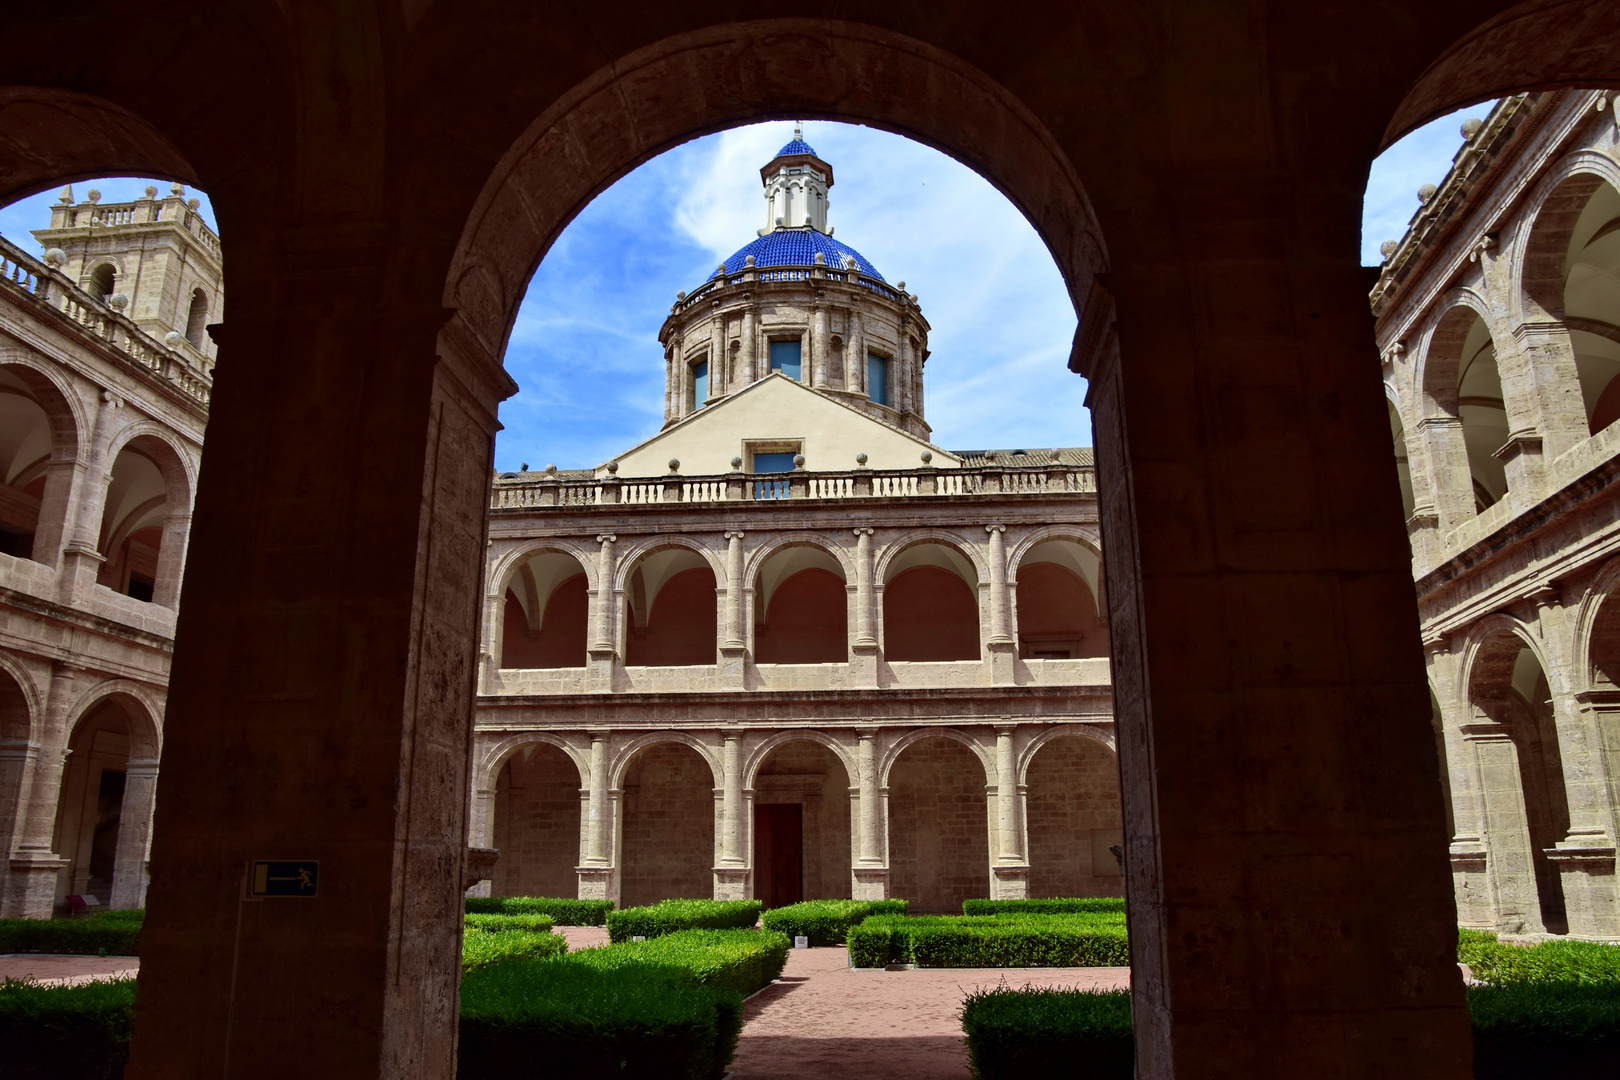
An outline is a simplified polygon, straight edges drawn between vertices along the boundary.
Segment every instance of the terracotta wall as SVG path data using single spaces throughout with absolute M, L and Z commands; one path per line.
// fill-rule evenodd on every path
M 1081 735 L 1057 738 L 1038 750 L 1027 771 L 1027 816 L 1030 871 L 1029 889 L 1031 897 L 1123 896 L 1123 879 L 1112 856 L 1106 852 L 1107 844 L 1122 843 L 1118 764 L 1115 755 L 1101 743 Z
M 1067 653 L 1067 658 L 1105 657 L 1109 655 L 1108 628 L 1098 616 L 1097 605 L 1089 587 L 1078 575 L 1061 565 L 1041 562 L 1019 566 L 1016 582 L 1017 626 L 1021 656 L 1027 660 L 1039 654 Z
M 985 772 L 977 757 L 963 745 L 950 739 L 929 739 L 906 749 L 889 774 L 889 804 L 891 895 L 912 901 L 912 912 L 943 912 L 960 914 L 962 899 L 989 896 L 988 846 Z
M 806 899 L 835 899 L 851 897 L 851 829 L 849 783 L 845 768 L 833 752 L 820 744 L 805 741 L 789 743 L 772 752 L 761 766 L 754 783 L 756 804 L 795 802 L 803 804 L 803 893 Z
M 673 897 L 707 898 L 713 896 L 714 826 L 713 771 L 697 752 L 682 744 L 664 743 L 645 749 L 630 766 L 624 781 L 621 863 L 621 906 L 642 905 Z
M 577 894 L 576 866 L 580 857 L 580 782 L 578 770 L 563 751 L 548 744 L 538 744 L 525 759 L 521 753 L 512 757 L 503 768 L 498 779 L 492 844 L 502 852 L 492 878 L 492 896 L 572 897 Z
M 904 571 L 887 583 L 883 592 L 884 654 L 889 661 L 925 661 L 976 660 L 980 658 L 977 602 L 970 587 L 954 573 L 935 566 L 918 566 Z
M 766 618 L 755 630 L 755 658 L 757 663 L 839 663 L 848 660 L 846 582 L 827 570 L 812 568 L 795 573 L 780 584 L 772 595 Z
M 554 588 L 546 604 L 539 632 L 531 631 L 525 614 L 514 592 L 509 589 L 505 600 L 501 667 L 506 668 L 556 668 L 585 666 L 588 601 L 586 576 L 582 573 L 565 580 Z
M 666 582 L 654 597 L 647 628 L 630 628 L 626 664 L 652 666 L 715 664 L 716 660 L 716 626 L 717 608 L 716 583 L 712 570 L 704 567 L 680 571 Z

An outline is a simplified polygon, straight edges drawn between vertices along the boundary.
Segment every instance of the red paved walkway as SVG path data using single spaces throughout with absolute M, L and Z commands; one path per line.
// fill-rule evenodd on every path
M 0 954 L 0 979 L 32 977 L 43 983 L 69 985 L 100 979 L 134 976 L 139 968 L 139 959 L 135 957 L 38 954 Z
M 848 968 L 845 948 L 791 950 L 783 978 L 750 999 L 733 1071 L 737 1080 L 967 1080 L 968 1071 L 960 1023 L 961 1000 L 973 989 L 998 985 L 1124 988 L 1129 985 L 1129 968 L 1015 969 L 920 969 L 908 971 L 855 971 Z

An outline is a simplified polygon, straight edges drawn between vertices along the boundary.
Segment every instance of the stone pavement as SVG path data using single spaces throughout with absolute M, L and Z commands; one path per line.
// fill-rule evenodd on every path
M 1009 969 L 919 969 L 907 971 L 851 970 L 843 947 L 792 950 L 782 979 L 749 999 L 733 1073 L 736 1080 L 967 1080 L 967 1058 L 959 1019 L 962 1000 L 971 990 L 999 985 L 1122 988 L 1129 986 L 1129 968 Z
M 46 985 L 71 985 L 102 979 L 134 976 L 139 969 L 139 958 L 126 956 L 93 956 L 46 954 L 0 954 L 0 979 L 31 977 Z

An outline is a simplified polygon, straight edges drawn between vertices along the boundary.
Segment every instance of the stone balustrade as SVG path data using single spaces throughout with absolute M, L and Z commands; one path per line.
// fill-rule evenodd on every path
M 206 408 L 211 398 L 212 379 L 208 372 L 190 362 L 184 343 L 172 349 L 137 327 L 133 322 L 40 261 L 0 237 L 0 289 L 7 289 L 37 309 L 50 309 L 79 333 L 107 346 L 115 358 L 170 387 L 189 400 Z M 98 207 L 107 211 L 117 207 Z
M 1096 480 L 1094 467 L 1055 464 L 1031 467 L 989 466 L 980 468 L 887 470 L 858 469 L 846 472 L 732 473 L 690 477 L 677 475 L 642 479 L 594 478 L 582 480 L 545 477 L 537 480 L 497 478 L 492 495 L 492 510 L 571 508 L 602 505 L 797 499 L 917 498 L 995 494 L 1031 495 L 1096 493 Z

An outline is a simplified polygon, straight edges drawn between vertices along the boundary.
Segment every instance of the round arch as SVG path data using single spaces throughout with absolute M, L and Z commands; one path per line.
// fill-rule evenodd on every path
M 1471 706 L 1474 682 L 1481 669 L 1481 662 L 1494 638 L 1510 636 L 1530 650 L 1543 672 L 1550 670 L 1539 640 L 1522 621 L 1513 616 L 1498 612 L 1471 626 L 1464 644 L 1464 657 L 1459 685 L 1464 704 Z
M 1111 731 L 1105 732 L 1090 724 L 1067 724 L 1047 728 L 1036 735 L 1023 749 L 1017 759 L 1016 768 L 1017 782 L 1022 785 L 1028 784 L 1028 770 L 1037 753 L 1050 742 L 1062 737 L 1076 737 L 1090 739 L 1103 745 L 1112 753 L 1117 754 L 1117 745 L 1115 737 Z
M 678 731 L 651 732 L 637 737 L 617 750 L 610 759 L 608 769 L 611 787 L 617 788 L 622 787 L 626 772 L 636 756 L 648 748 L 665 743 L 679 743 L 694 749 L 710 768 L 715 789 L 723 786 L 723 767 L 713 749 L 689 733 Z
M 993 752 L 970 734 L 955 728 L 917 728 L 905 734 L 886 750 L 879 762 L 878 770 L 880 787 L 888 786 L 891 772 L 894 765 L 905 751 L 917 743 L 936 738 L 949 739 L 963 744 L 975 755 L 984 771 L 987 786 L 996 782 Z
M 523 563 L 536 555 L 551 553 L 573 557 L 587 578 L 587 587 L 594 591 L 597 587 L 595 559 L 579 542 L 558 538 L 545 538 L 524 543 L 509 549 L 496 559 L 488 573 L 486 595 L 491 599 L 500 599 Z
M 512 757 L 528 747 L 544 744 L 556 747 L 566 755 L 578 773 L 582 789 L 590 783 L 590 772 L 588 751 L 575 746 L 562 736 L 549 732 L 531 731 L 508 736 L 484 748 L 480 754 L 478 767 L 474 771 L 473 791 L 495 789 L 501 770 Z
M 1613 595 L 1620 586 L 1620 555 L 1605 563 L 1584 593 L 1578 606 L 1574 629 L 1573 653 L 1578 684 L 1575 688 L 1577 692 L 1597 688 L 1596 659 L 1594 655 L 1594 637 L 1598 632 L 1598 622 L 1611 599 L 1620 600 Z
M 857 574 L 850 551 L 829 541 L 825 535 L 807 530 L 799 530 L 774 536 L 746 555 L 743 570 L 743 583 L 745 588 L 757 588 L 759 574 L 765 563 L 774 555 L 789 548 L 801 546 L 816 547 L 826 552 L 839 564 L 846 582 L 852 582 Z
M 640 560 L 661 550 L 678 547 L 691 550 L 702 557 L 713 573 L 718 588 L 725 588 L 726 576 L 721 554 L 695 538 L 681 534 L 659 534 L 639 539 L 617 556 L 613 587 L 617 592 L 627 588 L 632 574 Z
M 23 740 L 32 740 L 34 731 L 34 718 L 42 715 L 40 695 L 34 681 L 22 664 L 8 653 L 0 652 L 0 670 L 16 684 L 17 698 L 7 702 L 8 695 L 0 690 L 0 738 Z
M 966 583 L 976 591 L 980 585 L 990 580 L 989 568 L 981 551 L 971 540 L 959 533 L 943 529 L 919 529 L 909 531 L 885 545 L 874 561 L 874 588 L 881 588 L 887 581 L 889 568 L 895 559 L 911 548 L 926 544 L 938 544 L 953 550 L 973 567 L 976 579 Z
M 1599 151 L 1583 150 L 1565 156 L 1548 169 L 1529 198 L 1510 254 L 1513 285 L 1511 294 L 1512 314 L 1516 323 L 1562 320 L 1565 316 L 1564 289 L 1564 261 L 1582 209 L 1604 183 L 1620 193 L 1620 165 Z
M 77 455 L 80 444 L 80 433 L 90 429 L 82 401 L 58 369 L 31 350 L 19 347 L 0 347 L 0 369 L 4 369 L 21 380 L 50 420 L 52 449 L 51 456 L 55 459 L 72 459 Z
M 501 355 L 534 266 L 577 210 L 626 171 L 689 139 L 762 117 L 797 117 L 855 122 L 894 131 L 945 152 L 990 179 L 1026 215 L 1053 255 L 1078 310 L 1089 295 L 1094 274 L 1106 268 L 1105 248 L 1088 198 L 1072 163 L 1035 115 L 984 73 L 932 45 L 869 25 L 810 19 L 775 19 L 711 27 L 659 41 L 601 68 L 547 108 L 505 152 L 473 206 L 446 278 L 443 304 L 492 357 Z M 860 71 L 883 70 L 887 94 L 850 95 Z M 666 88 L 656 97 L 623 92 L 625 82 Z M 670 110 L 659 102 L 674 97 L 700 104 L 696 110 Z M 725 92 L 716 92 L 714 72 L 725 72 Z M 994 161 L 1018 161 L 1020 168 L 992 169 Z M 949 111 L 929 107 L 944 98 L 955 103 Z M 816 70 L 822 77 L 805 81 L 798 72 Z
M 821 745 L 833 753 L 843 767 L 851 785 L 857 784 L 858 768 L 849 748 L 823 732 L 812 729 L 796 729 L 771 734 L 756 747 L 745 761 L 743 768 L 743 788 L 748 791 L 754 787 L 759 770 L 772 752 L 787 744 L 795 742 L 809 742 Z
M 1456 415 L 1459 373 L 1463 347 L 1474 317 L 1478 318 L 1490 333 L 1493 347 L 1498 345 L 1489 306 L 1479 292 L 1460 286 L 1449 291 L 1433 309 L 1419 337 L 1418 360 L 1413 380 L 1426 417 L 1438 414 Z
M 169 498 L 189 512 L 196 487 L 196 463 L 189 452 L 178 443 L 171 431 L 156 421 L 139 419 L 116 431 L 109 441 L 105 459 L 110 467 L 124 449 L 137 449 L 150 456 L 163 475 Z
M 131 760 L 157 760 L 161 757 L 163 708 L 141 684 L 126 679 L 112 679 L 101 682 L 84 693 L 72 707 L 67 727 L 69 743 L 80 724 L 101 705 L 111 700 L 117 701 L 122 707 L 127 719 Z

